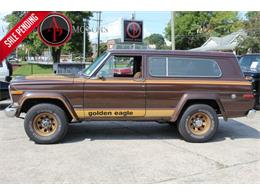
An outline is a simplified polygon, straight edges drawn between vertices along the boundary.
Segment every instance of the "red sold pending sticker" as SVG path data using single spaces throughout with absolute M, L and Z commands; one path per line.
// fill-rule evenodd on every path
M 68 18 L 60 14 L 54 12 L 46 11 L 31 11 L 26 14 L 15 26 L 10 32 L 9 31 L 1 41 L 0 39 L 0 61 L 4 60 L 34 29 L 41 24 L 41 30 L 39 31 L 40 37 L 44 43 L 53 46 L 59 46 L 63 44 L 68 41 L 71 35 L 71 24 Z M 61 28 L 57 23 L 57 19 L 61 25 Z M 60 39 L 58 38 L 63 37 Z

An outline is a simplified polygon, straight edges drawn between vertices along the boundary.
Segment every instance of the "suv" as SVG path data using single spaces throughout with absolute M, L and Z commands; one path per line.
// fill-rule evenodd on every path
M 253 87 L 255 94 L 255 107 L 256 109 L 260 109 L 260 54 L 248 54 L 241 56 L 241 57 L 239 61 L 241 68 L 246 78 L 248 78 L 252 80 Z
M 218 117 L 222 117 L 226 120 L 231 117 L 252 116 L 256 113 L 253 109 L 254 99 L 251 83 L 244 78 L 235 56 L 231 53 L 176 51 L 136 50 L 110 50 L 99 57 L 94 63 L 77 75 L 66 76 L 58 75 L 41 77 L 29 76 L 22 79 L 12 81 L 10 87 L 10 93 L 13 103 L 5 110 L 7 115 L 20 117 L 21 113 L 26 113 L 24 123 L 25 130 L 30 139 L 40 144 L 55 143 L 61 141 L 68 129 L 68 123 L 86 121 L 104 120 L 151 121 L 166 122 L 177 125 L 179 131 L 185 140 L 192 142 L 204 142 L 212 138 L 218 128 Z M 116 70 L 126 68 L 130 71 L 120 73 Z

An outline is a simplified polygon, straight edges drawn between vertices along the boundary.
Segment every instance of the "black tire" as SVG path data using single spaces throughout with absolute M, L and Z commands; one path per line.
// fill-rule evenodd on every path
M 53 104 L 42 103 L 32 107 L 27 113 L 25 117 L 24 124 L 25 131 L 29 138 L 35 142 L 35 143 L 42 144 L 52 144 L 60 142 L 65 136 L 68 130 L 68 121 L 65 112 L 59 107 Z M 35 121 L 37 117 L 44 114 L 45 113 L 46 113 L 55 118 L 55 123 L 56 121 L 57 125 L 54 132 L 51 133 L 53 134 L 48 135 L 44 135 L 44 136 L 38 133 L 37 128 L 35 128 Z
M 219 123 L 217 114 L 216 112 L 211 106 L 203 104 L 195 104 L 188 107 L 181 116 L 180 120 L 178 120 L 178 130 L 179 132 L 186 141 L 196 143 L 205 142 L 209 140 L 213 137 L 216 132 L 218 128 L 218 123 Z M 196 122 L 197 118 L 199 124 L 203 123 L 202 126 L 196 126 Z M 205 123 L 205 121 L 208 121 L 208 123 Z

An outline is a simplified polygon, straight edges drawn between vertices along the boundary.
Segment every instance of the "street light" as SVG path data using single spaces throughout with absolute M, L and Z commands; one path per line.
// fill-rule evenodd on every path
M 83 18 L 84 29 L 83 36 L 83 63 L 85 63 L 86 59 L 86 25 L 87 19 L 85 18 Z

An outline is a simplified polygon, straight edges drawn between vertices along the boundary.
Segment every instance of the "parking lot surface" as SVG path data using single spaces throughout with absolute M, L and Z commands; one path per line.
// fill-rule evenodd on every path
M 63 143 L 52 145 L 38 145 L 28 139 L 23 129 L 23 120 L 15 118 L 7 118 L 2 110 L 8 105 L 8 101 L 1 101 L 0 106 L 0 183 L 260 183 L 260 110 L 254 119 L 240 118 L 226 122 L 220 119 L 220 127 L 214 139 L 207 143 L 194 144 L 183 141 L 175 128 L 167 124 L 159 124 L 155 122 L 88 122 L 70 125 L 70 130 Z

